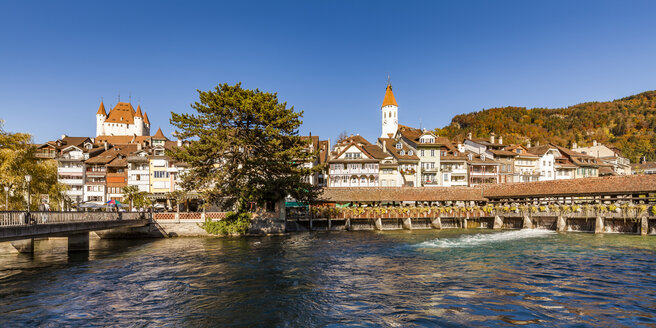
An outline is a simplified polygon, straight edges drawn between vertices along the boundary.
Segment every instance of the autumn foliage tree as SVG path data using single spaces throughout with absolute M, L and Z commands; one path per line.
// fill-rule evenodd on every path
M 0 119 L 0 193 L 1 197 L 0 201 L 4 204 L 5 196 L 4 186 L 10 188 L 9 209 L 22 211 L 25 207 L 27 187 L 25 175 L 31 175 L 30 191 L 32 195 L 48 194 L 53 209 L 58 209 L 60 203 L 65 200 L 64 192 L 66 187 L 57 181 L 57 163 L 52 159 L 42 160 L 36 157 L 36 148 L 32 144 L 32 136 L 25 133 L 10 133 L 3 129 L 3 123 Z M 32 202 L 31 208 L 36 210 L 40 197 L 31 197 Z
M 190 164 L 190 170 L 183 178 L 184 189 L 206 191 L 213 202 L 221 201 L 230 204 L 238 202 L 240 211 L 245 211 L 249 201 L 262 204 L 266 201 L 276 201 L 290 195 L 302 201 L 311 201 L 316 197 L 318 190 L 306 181 L 306 177 L 312 173 L 311 169 L 305 168 L 302 164 L 308 161 L 313 161 L 315 154 L 307 151 L 307 140 L 303 140 L 298 134 L 303 111 L 296 111 L 284 102 L 279 102 L 277 94 L 242 88 L 241 83 L 235 85 L 221 84 L 209 91 L 198 91 L 200 99 L 191 106 L 197 113 L 172 113 L 171 124 L 176 127 L 176 135 L 180 138 L 193 140 L 188 147 L 177 148 L 170 155 L 177 160 Z

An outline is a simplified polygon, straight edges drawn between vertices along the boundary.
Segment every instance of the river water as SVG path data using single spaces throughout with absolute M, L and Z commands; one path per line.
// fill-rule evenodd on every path
M 87 254 L 67 255 L 65 239 L 38 241 L 35 256 L 9 253 L 6 242 L 0 248 L 0 327 L 33 326 L 210 327 L 360 327 L 511 326 L 515 325 L 550 326 L 656 327 L 656 237 L 612 234 L 598 235 L 578 233 L 561 234 L 545 230 L 497 231 L 463 230 L 319 233 L 269 237 L 221 239 L 217 238 L 176 238 L 152 240 L 92 240 L 92 250 Z

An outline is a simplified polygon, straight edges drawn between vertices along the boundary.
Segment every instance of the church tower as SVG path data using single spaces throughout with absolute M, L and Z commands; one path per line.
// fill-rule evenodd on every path
M 96 137 L 99 136 L 104 135 L 104 123 L 107 117 L 107 114 L 104 105 L 102 100 L 98 110 L 96 114 L 96 125 L 97 123 L 96 130 Z
M 398 106 L 392 91 L 392 87 L 390 82 L 388 81 L 384 98 L 381 108 L 382 122 L 382 131 L 381 138 L 389 138 L 394 137 L 397 131 L 398 127 Z

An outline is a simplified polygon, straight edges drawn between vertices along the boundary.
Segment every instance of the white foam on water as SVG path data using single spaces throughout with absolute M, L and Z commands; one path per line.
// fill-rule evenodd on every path
M 511 241 L 530 238 L 538 238 L 550 236 L 557 233 L 554 231 L 543 229 L 523 229 L 521 230 L 511 231 L 496 233 L 484 234 L 466 235 L 451 239 L 447 238 L 442 239 L 438 238 L 433 240 L 423 242 L 414 246 L 420 248 L 461 248 L 478 246 L 486 244 Z

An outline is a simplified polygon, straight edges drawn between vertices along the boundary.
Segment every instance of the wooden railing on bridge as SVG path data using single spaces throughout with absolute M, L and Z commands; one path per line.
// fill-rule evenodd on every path
M 68 211 L 64 212 L 49 211 L 43 212 L 38 211 L 32 212 L 20 211 L 0 211 L 0 227 L 7 226 L 21 226 L 35 224 L 48 224 L 63 223 L 86 222 L 109 221 L 131 220 L 144 219 L 150 219 L 152 215 L 148 212 L 72 212 Z

